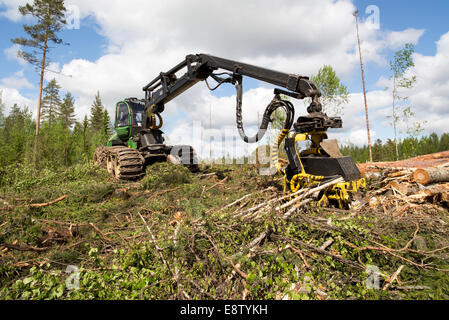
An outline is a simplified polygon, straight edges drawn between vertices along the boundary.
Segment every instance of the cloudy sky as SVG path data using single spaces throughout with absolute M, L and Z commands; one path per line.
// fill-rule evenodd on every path
M 425 134 L 447 132 L 449 116 L 449 27 L 446 16 L 449 8 L 449 2 L 445 0 L 433 0 L 431 5 L 421 1 L 353 0 L 265 0 L 225 1 L 189 0 L 156 1 L 66 0 L 66 5 L 74 17 L 79 16 L 79 21 L 70 18 L 71 28 L 63 30 L 59 35 L 71 45 L 52 49 L 50 56 L 52 63 L 46 75 L 47 81 L 55 77 L 65 91 L 69 91 L 76 97 L 76 116 L 80 119 L 87 115 L 97 90 L 111 115 L 117 101 L 126 97 L 143 97 L 142 87 L 162 71 L 166 71 L 192 53 L 207 53 L 285 72 L 311 76 L 325 64 L 331 65 L 350 92 L 350 103 L 344 107 L 343 129 L 330 133 L 342 142 L 360 145 L 367 142 L 360 69 L 353 12 L 359 9 L 362 52 L 365 66 L 369 115 L 373 138 L 387 139 L 392 137 L 393 132 L 387 116 L 391 113 L 392 93 L 386 89 L 390 84 L 389 61 L 397 50 L 410 41 L 416 46 L 414 74 L 418 81 L 414 88 L 403 94 L 408 96 L 418 121 L 427 121 Z M 209 141 L 208 135 L 237 135 L 235 124 L 235 94 L 232 85 L 211 93 L 203 81 L 166 105 L 164 130 L 170 143 L 191 144 L 204 156 L 206 149 L 201 142 Z M 8 110 L 15 102 L 36 112 L 39 76 L 34 68 L 16 57 L 17 48 L 9 39 L 24 35 L 22 24 L 33 21 L 20 15 L 16 8 L 28 1 L 24 0 L 0 0 L 0 90 Z M 251 79 L 244 79 L 244 125 L 251 132 L 273 95 L 273 87 Z M 303 101 L 295 101 L 296 115 L 306 114 Z M 211 131 L 209 127 L 209 110 L 212 110 Z M 237 148 L 244 148 L 244 142 L 236 141 Z M 199 127 L 195 135 L 193 127 Z

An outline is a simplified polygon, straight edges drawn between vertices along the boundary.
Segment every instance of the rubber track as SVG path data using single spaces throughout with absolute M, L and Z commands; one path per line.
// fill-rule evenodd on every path
M 138 150 L 128 148 L 124 146 L 115 146 L 111 147 L 101 147 L 97 148 L 96 152 L 97 164 L 102 166 L 107 167 L 107 159 L 110 157 L 116 160 L 115 173 L 115 177 L 119 179 L 127 180 L 131 180 L 139 178 L 143 176 L 144 174 L 143 168 L 144 164 L 144 159 Z
M 117 147 L 114 151 L 115 156 L 117 160 L 116 170 L 115 174 L 118 179 L 125 179 L 125 180 L 138 178 L 144 175 L 143 167 L 144 165 L 144 159 L 141 155 L 139 151 L 125 147 Z

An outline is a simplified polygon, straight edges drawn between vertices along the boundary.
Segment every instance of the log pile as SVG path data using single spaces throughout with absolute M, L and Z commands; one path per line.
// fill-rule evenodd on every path
M 424 168 L 402 167 L 380 167 L 375 165 L 365 167 L 365 177 L 372 181 L 373 184 L 380 188 L 372 192 L 371 196 L 383 195 L 390 197 L 399 198 L 405 202 L 419 204 L 428 203 L 445 206 L 449 206 L 449 168 L 442 166 Z M 377 205 L 376 201 L 371 199 L 370 202 L 372 206 Z

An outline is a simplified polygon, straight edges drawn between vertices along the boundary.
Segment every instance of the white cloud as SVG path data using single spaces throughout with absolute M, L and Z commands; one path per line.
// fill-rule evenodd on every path
M 0 86 L 4 88 L 16 89 L 19 90 L 23 88 L 28 88 L 30 89 L 34 87 L 23 75 L 23 71 L 16 72 L 13 76 L 0 79 Z
M 404 44 L 408 43 L 417 44 L 420 38 L 423 34 L 425 30 L 419 29 L 410 28 L 403 31 L 394 31 L 387 34 L 386 39 L 387 42 L 390 48 L 395 49 L 401 48 Z
M 17 9 L 20 6 L 26 5 L 25 4 L 29 1 L 25 0 L 0 0 L 0 8 L 2 5 L 6 7 L 6 10 L 0 12 L 0 16 L 3 16 L 15 22 L 16 22 L 23 18 L 22 16 Z
M 367 145 L 368 143 L 367 131 L 365 127 L 365 129 L 355 129 L 350 131 L 349 134 L 344 134 L 337 132 L 333 132 L 329 133 L 329 139 L 337 139 L 340 146 L 345 145 L 351 145 L 360 146 Z M 373 145 L 377 135 L 375 130 L 370 129 L 370 136 Z
M 17 54 L 20 49 L 20 47 L 18 44 L 14 44 L 14 45 L 4 50 L 4 54 L 5 54 L 8 60 L 17 61 L 21 66 L 25 65 L 28 63 L 22 58 L 18 57 L 18 55 Z
M 415 87 L 411 90 L 409 95 L 411 104 L 419 120 L 428 120 L 427 131 L 429 133 L 434 131 L 438 133 L 448 132 L 449 124 L 449 61 L 447 58 L 449 55 L 449 32 L 441 36 L 437 44 L 437 51 L 435 56 L 425 56 L 418 53 L 414 55 L 415 63 L 414 73 L 417 77 L 417 82 Z
M 2 100 L 6 107 L 5 110 L 6 114 L 8 113 L 11 107 L 15 104 L 17 104 L 22 107 L 25 106 L 29 107 L 31 111 L 35 111 L 33 109 L 34 103 L 31 99 L 27 98 L 20 93 L 20 90 L 25 88 L 29 89 L 34 87 L 24 76 L 23 70 L 16 72 L 13 76 L 2 78 L 0 80 L 0 89 Z
M 21 95 L 19 91 L 17 90 L 18 89 L 2 87 L 0 84 L 0 89 L 2 101 L 4 104 L 6 108 L 5 109 L 5 114 L 7 115 L 14 104 L 16 104 L 20 106 L 21 107 L 27 106 L 28 107 L 30 111 L 34 111 L 32 107 L 35 105 L 34 101 Z

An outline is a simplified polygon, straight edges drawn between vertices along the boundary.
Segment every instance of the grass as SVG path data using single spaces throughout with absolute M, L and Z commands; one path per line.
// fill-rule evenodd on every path
M 420 213 L 406 212 L 405 216 L 393 218 L 372 208 L 366 208 L 354 215 L 344 212 L 310 208 L 285 221 L 273 210 L 264 213 L 263 218 L 242 218 L 234 214 L 282 193 L 281 177 L 260 176 L 255 166 L 214 166 L 215 175 L 205 175 L 211 168 L 194 175 L 184 168 L 162 163 L 148 167 L 145 178 L 137 182 L 118 181 L 109 177 L 105 170 L 89 165 L 79 165 L 60 172 L 51 171 L 33 172 L 31 168 L 18 167 L 2 177 L 0 196 L 0 299 L 182 299 L 187 296 L 192 299 L 396 299 L 449 299 L 449 262 L 447 250 L 437 250 L 449 244 L 446 224 L 449 220 L 447 208 L 423 206 Z M 412 242 L 409 250 L 395 252 L 396 256 L 364 247 L 382 245 L 398 250 L 406 246 L 417 229 L 429 253 L 421 253 Z M 381 285 L 403 264 L 399 283 L 394 282 L 388 290 L 379 290 L 366 287 L 367 280 L 379 280 Z M 52 205 L 40 208 L 31 208 L 28 204 L 48 202 L 66 194 L 67 198 Z M 310 248 L 318 248 L 331 237 L 334 242 L 325 250 L 332 255 L 323 254 Z M 375 266 L 382 275 L 377 278 L 363 269 L 370 265 Z M 259 235 L 265 234 L 261 242 L 251 250 L 249 246 Z M 233 206 L 223 209 L 226 205 L 248 194 L 252 194 Z M 68 265 L 76 266 L 78 273 L 66 274 Z M 126 189 L 127 198 L 116 195 L 118 189 Z M 79 280 L 79 290 L 71 286 L 71 280 Z M 360 268 L 349 265 L 347 260 L 364 267 Z M 427 266 L 418 266 L 423 260 Z

